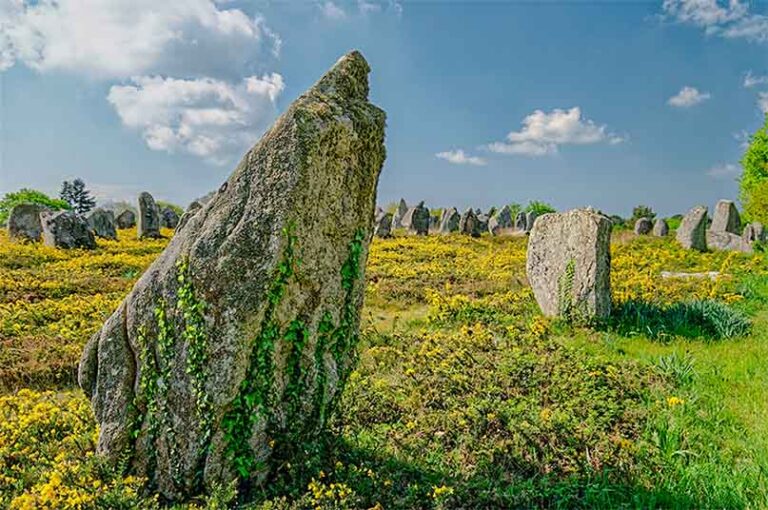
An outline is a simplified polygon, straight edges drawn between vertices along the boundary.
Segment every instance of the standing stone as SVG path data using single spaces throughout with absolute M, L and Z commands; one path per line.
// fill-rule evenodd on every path
M 86 346 L 79 365 L 78 382 L 90 398 L 99 427 L 97 450 L 115 462 L 128 458 L 130 470 L 147 480 L 164 497 L 175 501 L 236 480 L 249 487 L 263 482 L 288 462 L 301 463 L 329 417 L 353 367 L 364 288 L 364 272 L 372 230 L 378 176 L 384 160 L 384 112 L 368 102 L 368 65 L 357 51 L 344 56 L 323 78 L 295 101 L 254 146 L 208 204 L 193 215 Z
M 411 209 L 407 215 L 409 233 L 420 235 L 426 235 L 428 234 L 430 219 L 430 213 L 428 208 L 426 208 L 422 200 L 417 206 Z
M 765 231 L 762 223 L 758 222 L 752 222 L 745 227 L 742 235 L 742 239 L 746 242 L 750 244 L 756 242 L 763 242 L 766 240 Z
M 470 207 L 460 216 L 459 227 L 459 232 L 466 235 L 470 235 L 473 237 L 480 237 L 481 232 L 475 212 Z
M 739 213 L 733 201 L 729 200 L 721 200 L 717 203 L 710 228 L 714 232 L 727 232 L 738 235 L 741 235 L 741 222 Z
M 481 212 L 477 212 L 479 209 L 476 211 L 476 216 L 478 223 L 478 228 L 481 233 L 489 230 L 488 224 L 490 219 L 488 215 Z
M 40 214 L 40 218 L 42 226 L 42 238 L 45 245 L 59 248 L 68 249 L 78 248 L 87 249 L 92 249 L 96 248 L 96 244 L 94 234 L 86 219 L 72 211 L 61 211 L 55 212 L 45 211 Z
M 161 220 L 159 209 L 150 193 L 146 192 L 142 192 L 139 196 L 138 235 L 139 239 L 150 238 L 161 238 L 160 232 Z
M 120 229 L 124 229 L 133 228 L 136 224 L 135 214 L 130 210 L 125 210 L 119 214 L 116 219 L 117 227 Z
M 543 215 L 536 222 L 531 232 L 527 252 L 527 276 L 541 310 L 546 316 L 559 316 L 584 320 L 609 317 L 611 309 L 610 263 L 610 242 L 612 223 L 609 218 L 590 209 L 583 209 Z
M 460 215 L 455 207 L 451 207 L 444 210 L 441 219 L 439 229 L 440 233 L 445 234 L 455 232 L 459 229 Z
M 392 230 L 406 227 L 402 223 L 403 218 L 407 213 L 409 209 L 405 200 L 401 198 L 396 211 L 393 216 Z
M 506 205 L 499 211 L 495 215 L 491 217 L 488 223 L 488 230 L 495 236 L 500 234 L 502 230 L 512 228 L 513 222 L 511 215 L 511 211 L 508 205 Z
M 10 239 L 17 241 L 40 241 L 42 233 L 42 226 L 40 216 L 41 213 L 50 210 L 43 205 L 28 203 L 14 205 L 10 212 L 7 224 L 8 232 Z
M 537 214 L 533 211 L 531 211 L 526 214 L 526 226 L 525 230 L 526 232 L 530 232 L 532 230 L 536 220 L 537 216 Z
M 662 218 L 659 218 L 655 221 L 652 232 L 654 236 L 659 237 L 663 237 L 667 236 L 669 232 L 669 228 L 668 224 L 666 220 Z
M 374 233 L 376 237 L 382 238 L 386 238 L 391 237 L 391 229 L 393 214 L 381 211 L 376 220 L 374 229 Z
M 170 207 L 165 207 L 161 212 L 161 223 L 162 227 L 166 228 L 173 229 L 177 228 L 179 221 L 179 217 L 177 213 Z
M 706 233 L 707 227 L 707 215 L 708 209 L 704 206 L 696 206 L 689 211 L 684 217 L 677 231 L 676 236 L 677 241 L 685 248 L 701 251 L 707 251 Z
M 653 224 L 650 219 L 646 218 L 640 218 L 635 222 L 634 229 L 634 233 L 637 235 L 646 235 L 650 233 L 653 228 Z
M 113 240 L 117 239 L 116 225 L 113 211 L 98 208 L 89 213 L 87 220 L 89 226 L 97 237 Z
M 728 232 L 708 230 L 706 233 L 707 244 L 708 248 L 712 249 L 732 251 L 738 251 L 746 253 L 752 253 L 752 248 L 751 243 L 747 242 L 742 236 Z
M 515 230 L 520 231 L 526 231 L 526 214 L 523 210 L 517 213 L 515 218 L 514 225 Z

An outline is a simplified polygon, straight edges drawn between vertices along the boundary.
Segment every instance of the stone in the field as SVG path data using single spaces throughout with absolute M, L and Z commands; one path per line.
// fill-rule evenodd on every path
M 440 233 L 445 234 L 456 232 L 459 228 L 460 215 L 455 207 L 451 207 L 446 209 L 443 211 L 439 227 Z
M 522 231 L 526 231 L 526 213 L 522 211 L 517 213 L 515 218 L 514 225 L 515 230 Z
M 764 242 L 766 239 L 765 231 L 762 223 L 758 222 L 752 222 L 745 227 L 742 235 L 742 239 L 747 243 L 751 244 L 757 241 L 760 242 Z
M 136 220 L 134 212 L 130 210 L 125 210 L 119 214 L 116 219 L 117 227 L 120 229 L 124 229 L 133 228 L 136 224 Z
M 116 223 L 113 211 L 100 208 L 97 208 L 88 215 L 87 220 L 90 227 L 96 236 L 106 239 L 117 240 Z
M 160 238 L 161 217 L 159 209 L 151 194 L 147 192 L 142 192 L 139 196 L 138 203 L 139 203 L 138 226 L 138 235 L 139 239 L 150 238 Z
M 510 229 L 513 225 L 513 220 L 511 215 L 511 211 L 508 205 L 506 205 L 492 217 L 491 217 L 488 223 L 488 230 L 494 235 L 499 235 L 503 229 Z
M 17 241 L 40 241 L 42 233 L 42 226 L 40 216 L 41 213 L 50 210 L 43 205 L 28 203 L 22 203 L 14 206 L 11 210 L 8 219 L 7 226 L 10 239 Z
M 481 235 L 481 231 L 479 227 L 479 223 L 475 212 L 470 207 L 460 216 L 459 227 L 459 231 L 460 233 L 474 237 L 478 237 Z
M 717 204 L 714 212 L 711 225 L 710 230 L 714 232 L 727 232 L 739 235 L 741 234 L 741 222 L 739 213 L 734 202 L 730 200 L 720 200 Z
M 634 233 L 637 235 L 646 235 L 650 233 L 653 228 L 653 224 L 650 219 L 646 218 L 640 218 L 635 222 L 634 229 Z
M 165 228 L 173 229 L 177 228 L 179 221 L 179 216 L 173 209 L 169 207 L 164 207 L 161 212 L 161 226 Z
M 707 229 L 707 208 L 704 206 L 696 206 L 690 210 L 684 217 L 676 233 L 676 239 L 684 248 L 693 249 L 700 251 L 707 251 L 706 233 Z
M 407 213 L 403 223 L 405 224 L 405 220 L 407 219 L 409 232 L 418 235 L 427 235 L 428 233 L 430 221 L 430 212 L 428 208 L 426 208 L 422 200 L 417 206 L 413 208 Z
M 391 236 L 391 230 L 392 220 L 393 214 L 387 212 L 381 211 L 376 220 L 374 228 L 374 233 L 377 237 L 382 238 L 387 238 Z
M 706 234 L 707 244 L 708 248 L 712 249 L 732 251 L 738 251 L 746 253 L 752 253 L 752 244 L 744 240 L 742 236 L 728 232 L 708 230 Z
M 662 218 L 658 218 L 654 223 L 652 232 L 653 236 L 659 237 L 663 237 L 667 236 L 669 232 L 669 228 L 668 224 L 666 220 Z
M 407 204 L 403 198 L 400 199 L 397 209 L 393 216 L 392 230 L 402 228 L 408 228 L 401 222 L 409 210 Z
M 533 211 L 531 211 L 526 214 L 526 232 L 530 232 L 533 228 L 534 225 L 537 218 L 537 213 Z
M 262 482 L 288 462 L 300 464 L 323 428 L 353 368 L 365 282 L 363 274 L 372 233 L 378 176 L 384 160 L 385 113 L 368 102 L 368 64 L 358 52 L 349 53 L 286 110 L 248 153 L 209 203 L 192 215 L 84 349 L 79 368 L 79 383 L 91 400 L 99 430 L 97 451 L 116 462 L 125 462 L 166 499 L 179 500 L 237 480 L 250 487 Z
M 72 211 L 61 211 L 55 212 L 45 211 L 40 214 L 40 218 L 42 227 L 42 238 L 45 245 L 59 248 L 70 249 L 74 248 L 91 249 L 96 248 L 95 237 L 86 219 Z
M 590 209 L 580 209 L 561 213 L 549 213 L 538 218 L 530 234 L 527 252 L 527 277 L 541 310 L 546 316 L 559 316 L 584 320 L 609 317 L 611 309 L 610 261 L 610 242 L 612 223 L 609 218 Z
M 478 228 L 481 233 L 489 230 L 488 224 L 490 219 L 488 215 L 484 213 L 476 211 L 476 216 L 478 223 Z

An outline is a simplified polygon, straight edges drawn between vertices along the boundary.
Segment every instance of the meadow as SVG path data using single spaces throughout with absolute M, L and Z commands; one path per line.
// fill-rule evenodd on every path
M 582 325 L 543 318 L 525 279 L 526 237 L 404 236 L 373 241 L 366 271 L 367 286 L 358 363 L 323 441 L 298 464 L 284 464 L 247 509 L 505 508 L 768 508 L 768 259 L 763 253 L 697 252 L 680 249 L 672 238 L 645 238 L 618 231 L 612 244 L 613 317 L 605 323 Z M 97 251 L 62 251 L 38 245 L 14 244 L 0 232 L 0 506 L 16 509 L 155 508 L 163 503 L 142 491 L 142 480 L 106 465 L 94 454 L 97 429 L 87 400 L 75 384 L 76 366 L 82 347 L 166 244 L 167 239 L 138 242 L 134 230 L 121 230 L 117 241 L 99 240 Z M 235 488 L 219 486 L 211 497 L 179 508 L 226 508 L 238 504 Z M 717 277 L 662 277 L 664 271 L 693 273 L 718 272 Z

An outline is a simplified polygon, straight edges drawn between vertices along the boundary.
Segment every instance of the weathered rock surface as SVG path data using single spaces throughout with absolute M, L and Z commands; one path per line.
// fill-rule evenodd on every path
M 710 230 L 714 232 L 727 232 L 739 235 L 741 234 L 741 222 L 739 213 L 734 202 L 730 200 L 720 200 L 716 205 Z
M 138 226 L 138 235 L 139 239 L 150 238 L 160 238 L 161 217 L 159 209 L 150 193 L 146 192 L 142 192 L 139 196 L 138 203 L 139 203 Z
M 184 213 L 179 219 L 178 223 L 175 229 L 175 233 L 177 233 L 184 227 L 191 217 L 195 215 L 199 210 L 203 208 L 204 203 L 199 200 L 194 200 L 196 201 L 191 202 L 187 209 Z
M 654 223 L 652 234 L 657 237 L 666 237 L 669 233 L 669 228 L 668 224 L 666 220 L 662 218 L 658 218 Z
M 684 217 L 676 233 L 676 239 L 684 248 L 705 251 L 707 250 L 706 234 L 707 228 L 707 208 L 704 206 L 696 206 L 689 211 Z
M 439 228 L 440 233 L 446 234 L 458 231 L 459 227 L 460 215 L 455 207 L 451 207 L 446 209 L 443 211 L 440 223 Z
M 409 210 L 407 204 L 403 198 L 401 198 L 396 211 L 393 216 L 392 229 L 406 228 L 408 227 L 401 222 Z
M 519 231 L 526 231 L 526 212 L 521 211 L 516 214 L 514 224 L 514 228 Z
M 761 222 L 752 222 L 745 227 L 742 235 L 742 239 L 747 243 L 751 244 L 757 241 L 759 242 L 763 242 L 766 240 L 766 236 L 764 228 Z
M 14 206 L 10 211 L 7 224 L 8 232 L 10 239 L 17 241 L 40 241 L 42 233 L 42 226 L 40 216 L 42 212 L 49 211 L 46 207 L 36 204 L 27 203 Z
M 611 308 L 610 263 L 610 242 L 612 223 L 609 218 L 590 209 L 582 209 L 565 212 L 545 214 L 538 218 L 530 234 L 527 253 L 527 275 L 536 299 L 544 314 L 548 316 L 561 316 L 585 320 L 609 317 Z
M 494 235 L 499 235 L 503 229 L 509 229 L 513 227 L 513 220 L 511 215 L 511 211 L 508 205 L 505 206 L 493 216 L 490 219 L 488 223 L 488 230 Z
M 124 229 L 133 228 L 136 224 L 136 218 L 134 212 L 130 210 L 125 210 L 119 214 L 116 219 L 117 227 L 120 229 Z
M 411 209 L 406 215 L 403 221 L 404 225 L 407 218 L 409 232 L 418 235 L 427 235 L 429 230 L 430 220 L 430 212 L 422 200 L 418 205 Z
M 479 237 L 481 233 L 476 215 L 472 208 L 468 208 L 460 217 L 459 226 L 459 232 L 466 235 L 470 235 L 473 237 Z
M 133 471 L 145 477 L 165 498 L 180 499 L 232 480 L 256 484 L 285 462 L 301 462 L 302 449 L 313 441 L 329 415 L 353 366 L 364 287 L 364 270 L 372 228 L 377 181 L 384 159 L 385 113 L 368 102 L 368 64 L 355 51 L 342 58 L 326 75 L 291 105 L 248 153 L 209 203 L 195 213 L 136 284 L 132 291 L 86 346 L 79 366 L 79 383 L 91 400 L 100 429 L 97 451 L 114 460 L 127 458 Z
M 746 241 L 741 236 L 729 232 L 708 230 L 706 234 L 707 244 L 708 248 L 712 249 L 734 251 L 738 251 L 746 253 L 752 253 L 752 247 L 750 243 Z
M 178 225 L 180 219 L 178 214 L 174 210 L 169 207 L 164 207 L 161 212 L 161 223 L 162 227 L 172 229 L 176 229 Z
M 530 232 L 533 228 L 534 225 L 537 218 L 537 214 L 535 212 L 531 211 L 527 213 L 526 214 L 526 226 L 525 230 L 526 232 Z
M 375 223 L 374 232 L 375 235 L 380 238 L 386 238 L 391 237 L 391 228 L 393 215 L 394 214 L 382 211 L 378 216 Z
M 488 215 L 481 212 L 478 212 L 479 210 L 476 211 L 476 216 L 478 223 L 478 228 L 480 232 L 484 232 L 489 231 L 489 219 L 490 219 Z
M 100 208 L 97 208 L 90 213 L 87 218 L 88 224 L 97 237 L 113 240 L 117 240 L 116 223 L 113 211 Z
M 634 229 L 634 233 L 637 235 L 646 235 L 650 233 L 653 228 L 653 224 L 650 219 L 646 218 L 640 218 L 635 222 Z
M 45 211 L 40 214 L 40 218 L 42 227 L 42 240 L 45 245 L 59 248 L 70 249 L 74 248 L 93 249 L 96 247 L 95 237 L 86 219 L 72 211 L 63 211 L 53 212 Z

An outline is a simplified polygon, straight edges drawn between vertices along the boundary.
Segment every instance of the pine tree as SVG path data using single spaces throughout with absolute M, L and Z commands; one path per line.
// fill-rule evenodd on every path
M 73 182 L 65 181 L 63 182 L 60 194 L 61 199 L 65 201 L 71 206 L 73 210 L 79 214 L 84 214 L 94 208 L 96 201 L 90 194 L 89 190 L 86 189 L 83 179 L 76 178 Z

